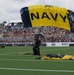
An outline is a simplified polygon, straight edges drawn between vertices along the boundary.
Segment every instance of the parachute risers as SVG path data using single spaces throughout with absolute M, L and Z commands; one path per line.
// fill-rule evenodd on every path
M 39 5 L 35 5 L 33 6 L 25 7 L 20 10 L 21 14 L 22 21 L 24 22 L 24 27 L 31 27 L 44 26 L 54 26 L 62 28 L 67 30 L 71 30 L 71 27 L 69 19 L 69 15 L 70 13 L 67 9 L 54 6 L 49 6 Z

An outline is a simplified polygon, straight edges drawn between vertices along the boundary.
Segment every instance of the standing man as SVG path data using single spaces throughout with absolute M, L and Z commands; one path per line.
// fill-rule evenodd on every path
M 33 51 L 33 55 L 40 55 L 40 48 L 41 42 L 40 38 L 39 38 L 35 36 L 34 39 Z

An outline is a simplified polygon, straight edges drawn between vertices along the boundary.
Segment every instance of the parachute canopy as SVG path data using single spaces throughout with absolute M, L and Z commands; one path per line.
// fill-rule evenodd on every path
M 74 32 L 74 28 L 73 23 L 74 25 L 74 19 L 73 20 L 72 22 L 71 18 L 72 19 L 71 17 L 72 13 L 74 18 L 74 16 L 74 12 L 71 11 L 66 9 L 67 8 L 63 8 L 55 6 L 51 6 L 45 5 L 47 6 L 43 5 L 33 5 L 35 6 L 24 7 L 20 10 L 21 16 L 22 22 L 23 20 L 24 26 L 25 28 L 30 27 L 45 26 L 54 26 L 59 27 L 64 29 L 69 30 L 72 32 Z
M 74 55 L 61 54 L 48 54 L 42 57 L 36 58 L 38 59 L 51 60 L 74 60 Z

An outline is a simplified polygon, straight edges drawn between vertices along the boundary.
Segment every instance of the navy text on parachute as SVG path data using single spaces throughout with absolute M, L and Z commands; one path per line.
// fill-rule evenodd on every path
M 30 27 L 45 26 L 54 26 L 62 28 L 70 31 L 74 33 L 74 12 L 70 10 L 65 9 L 67 8 L 56 7 L 58 6 L 53 6 L 39 5 L 35 5 L 33 6 L 25 7 L 21 8 L 20 12 L 21 14 L 21 18 L 24 24 L 24 28 Z

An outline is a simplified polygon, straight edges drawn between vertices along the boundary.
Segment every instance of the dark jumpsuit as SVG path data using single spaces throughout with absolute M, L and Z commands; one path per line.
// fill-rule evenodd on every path
M 33 55 L 40 55 L 40 51 L 41 39 L 40 41 L 38 37 L 36 40 L 35 38 L 35 43 L 33 47 Z

